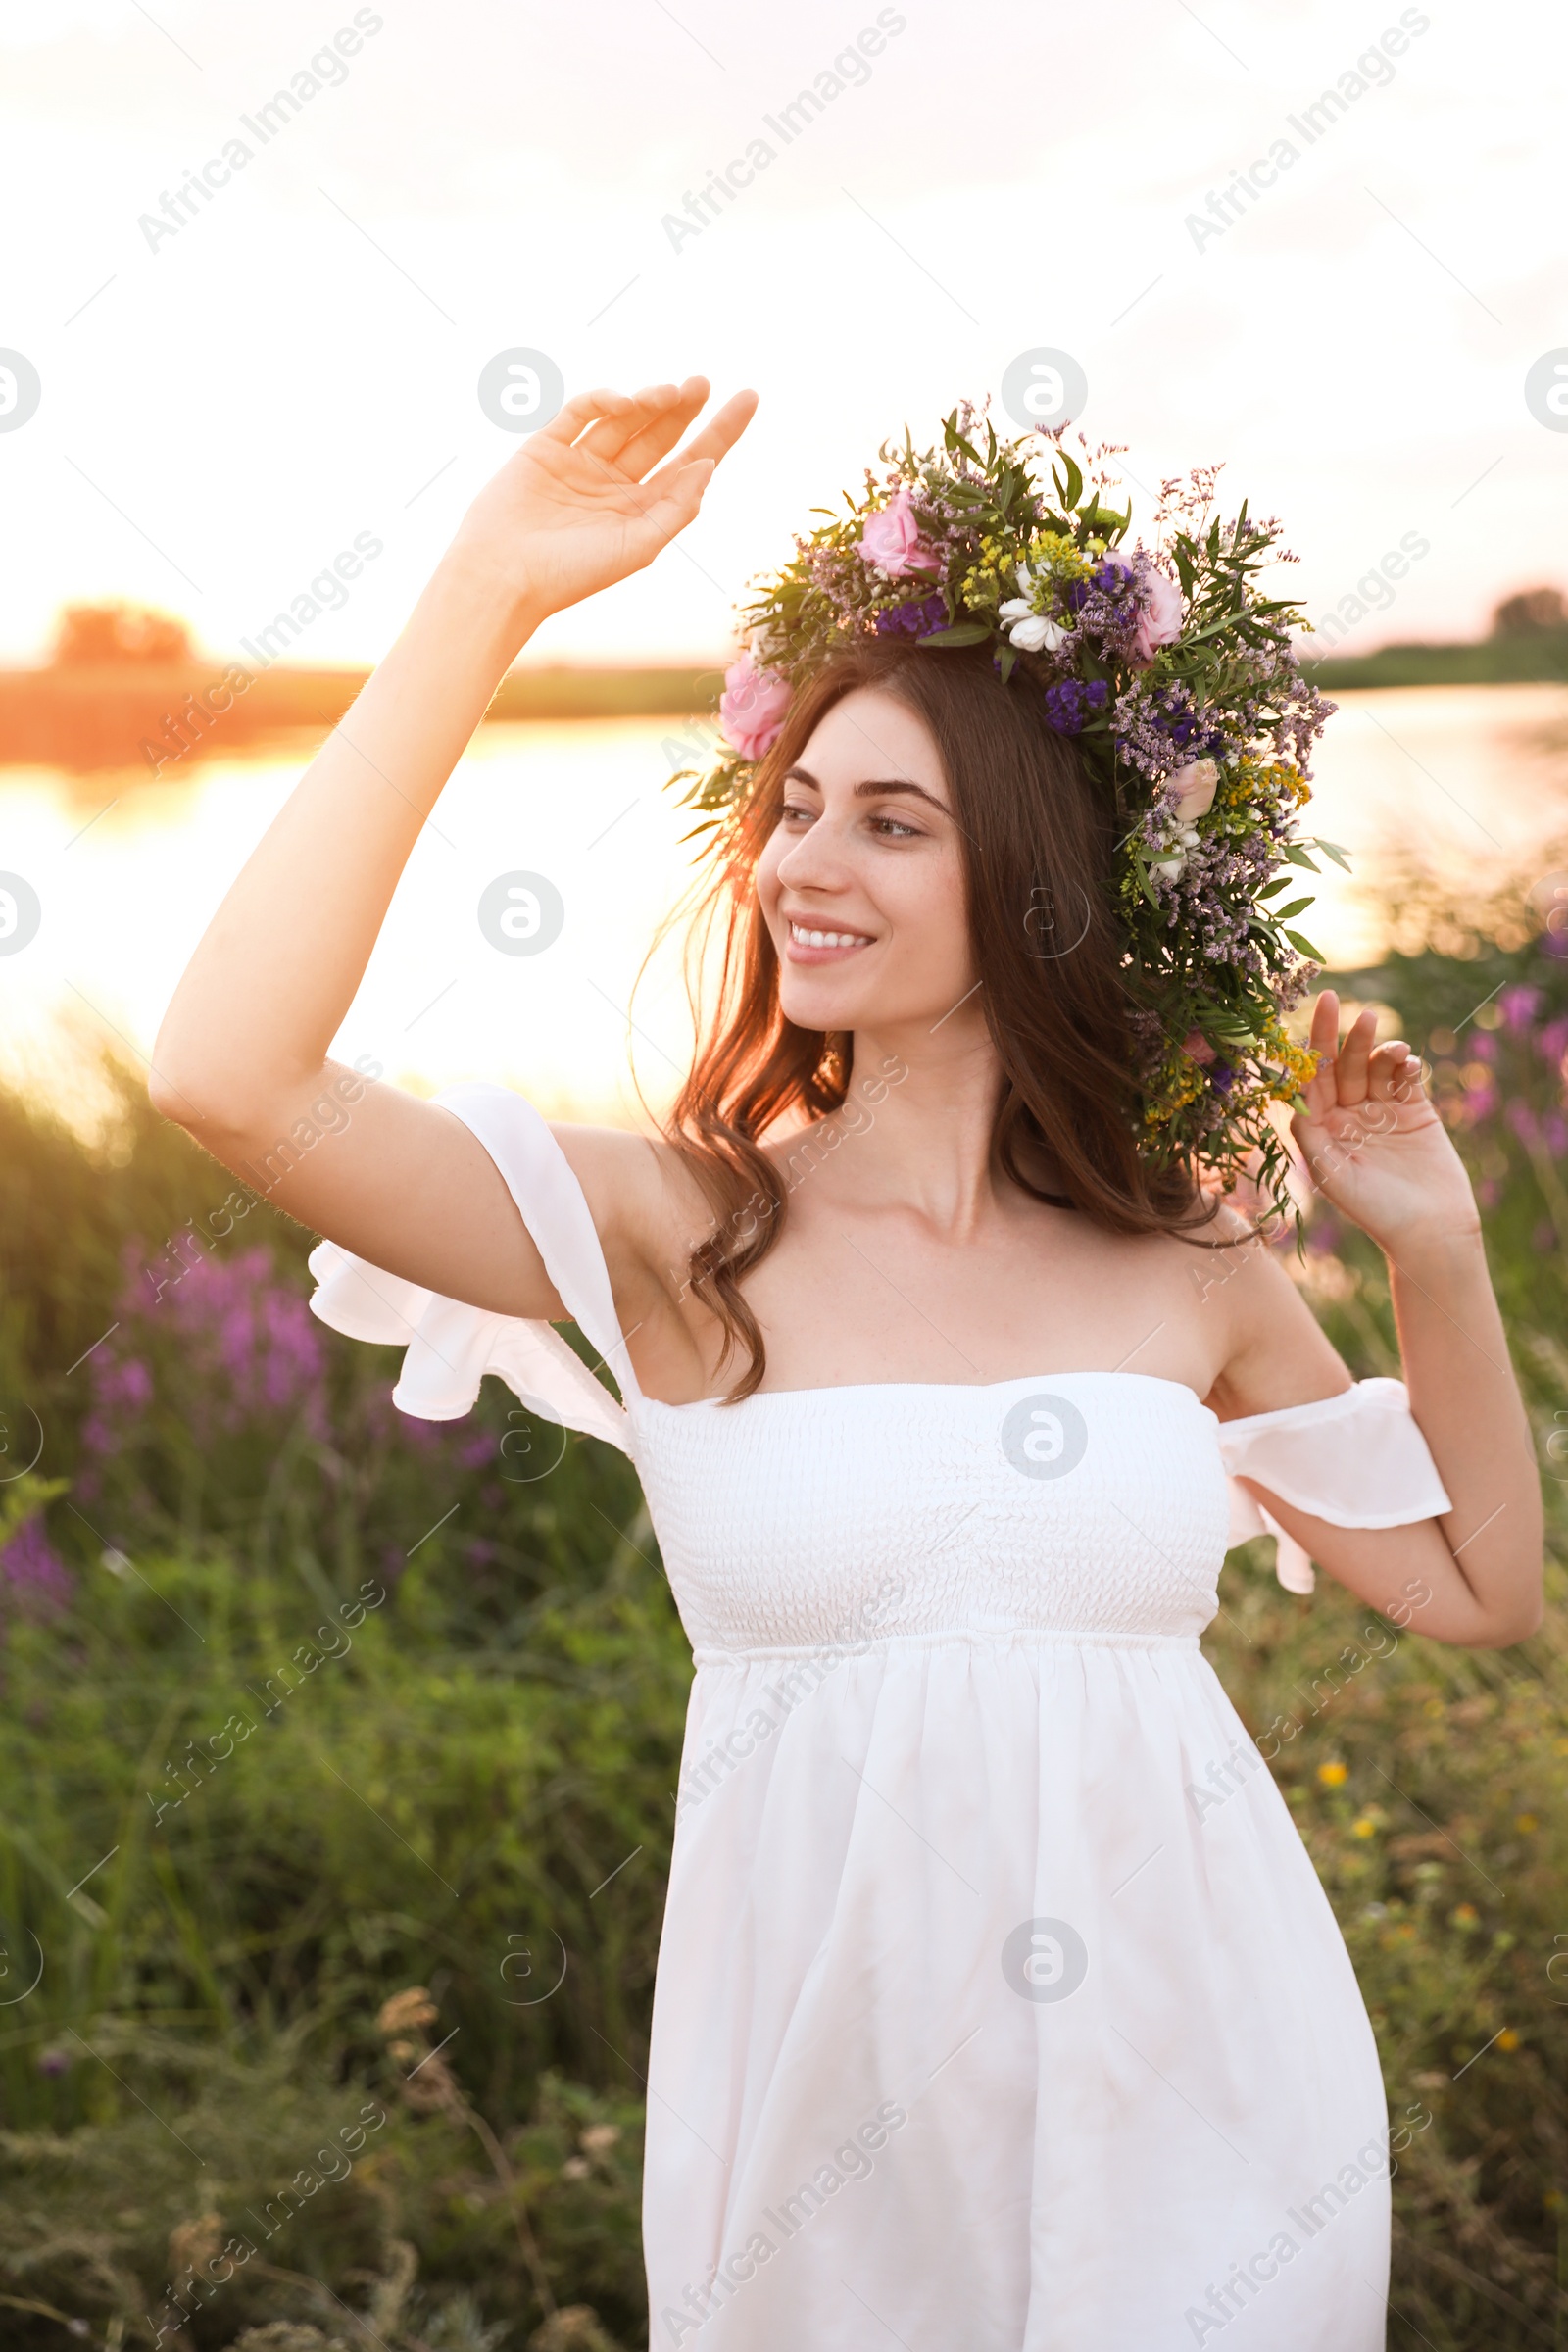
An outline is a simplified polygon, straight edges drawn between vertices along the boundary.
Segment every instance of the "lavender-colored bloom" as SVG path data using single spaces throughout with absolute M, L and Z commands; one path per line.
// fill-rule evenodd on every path
M 71 2051 L 60 2044 L 51 2044 L 39 2051 L 36 2062 L 37 2071 L 44 2076 L 53 2078 L 64 2075 L 71 2067 L 73 2060 Z
M 1217 1060 L 1208 1067 L 1207 1075 L 1211 1088 L 1220 1095 L 1228 1095 L 1234 1082 L 1235 1072 L 1231 1065 L 1223 1061 Z
M 1047 720 L 1058 732 L 1071 735 L 1081 731 L 1088 711 L 1102 710 L 1107 701 L 1108 689 L 1104 680 L 1093 680 L 1086 684 L 1075 678 L 1067 678 L 1046 689 L 1044 699 Z
M 1568 1053 L 1568 1016 L 1544 1025 L 1536 1039 L 1536 1047 L 1543 1059 L 1549 1064 L 1557 1064 Z
M 946 625 L 947 610 L 943 596 L 934 594 L 923 599 L 911 601 L 876 612 L 873 625 L 876 633 L 884 635 L 905 635 L 917 638 Z
M 40 1519 L 27 1521 L 0 1551 L 0 1606 L 14 1607 L 23 1615 L 44 1622 L 59 1616 L 68 1609 L 75 1592 L 75 1580 L 51 1544 Z
M 81 1432 L 86 1453 L 104 1456 L 121 1449 L 153 1400 L 154 1379 L 145 1354 L 155 1350 L 160 1332 L 175 1344 L 181 1372 L 175 1403 L 201 1444 L 219 1432 L 235 1432 L 255 1418 L 303 1412 L 312 1436 L 324 1439 L 328 1430 L 323 1391 L 325 1345 L 304 1299 L 277 1282 L 270 1252 L 256 1247 L 224 1260 L 210 1252 L 197 1257 L 154 1298 L 128 1251 L 120 1305 L 121 1330 L 91 1357 L 92 1407 Z
M 1536 1013 L 1544 1002 L 1543 993 L 1530 985 L 1516 985 L 1502 989 L 1497 1000 L 1504 1026 L 1511 1034 L 1518 1035 L 1529 1031 Z

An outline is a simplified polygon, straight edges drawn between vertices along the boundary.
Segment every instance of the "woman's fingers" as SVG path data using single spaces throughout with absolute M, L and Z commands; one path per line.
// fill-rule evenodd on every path
M 1368 1076 L 1376 1025 L 1376 1010 L 1368 1006 L 1358 1015 L 1339 1049 L 1335 1065 L 1338 1103 L 1343 1107 L 1353 1107 L 1365 1100 L 1368 1092 Z
M 709 421 L 701 433 L 671 462 L 651 477 L 647 487 L 662 489 L 685 466 L 709 459 L 716 466 L 740 437 L 756 411 L 759 397 L 754 390 L 745 390 L 733 396 Z
M 1421 1099 L 1424 1092 L 1424 1079 L 1421 1061 L 1404 1041 L 1395 1040 L 1380 1048 L 1372 1060 L 1372 1092 L 1380 1099 L 1411 1103 Z
M 710 396 L 710 386 L 707 377 L 693 376 L 673 390 L 674 396 L 662 412 L 645 421 L 627 438 L 617 457 L 618 466 L 630 478 L 641 479 L 674 448 Z
M 1330 1107 L 1336 1100 L 1334 1060 L 1338 1037 L 1339 1004 L 1335 991 L 1325 990 L 1319 996 L 1313 1007 L 1309 1031 L 1309 1045 L 1319 1057 L 1319 1068 L 1303 1089 L 1303 1095 L 1312 1115 L 1318 1115 Z
M 1407 1042 L 1394 1039 L 1378 1047 L 1370 1057 L 1368 1068 L 1368 1091 L 1377 1100 L 1388 1100 L 1396 1094 L 1406 1064 L 1410 1057 Z
M 596 418 L 625 416 L 635 405 L 630 397 L 609 388 L 601 388 L 576 395 L 564 403 L 554 418 L 531 438 L 540 441 L 546 440 L 568 445 Z
M 707 386 L 703 379 L 695 379 L 700 388 L 693 398 L 691 382 L 684 386 L 668 383 L 646 387 L 634 395 L 629 409 L 615 416 L 597 419 L 579 439 L 576 448 L 635 477 L 643 468 L 627 462 L 627 449 L 649 429 L 657 427 L 674 415 L 676 438 L 707 397 Z
M 710 457 L 717 463 L 738 440 L 758 409 L 760 396 L 755 389 L 747 388 L 733 395 L 712 417 L 686 454 L 693 459 Z
M 639 492 L 643 522 L 664 545 L 695 518 L 714 467 L 712 460 L 700 460 L 664 469 Z

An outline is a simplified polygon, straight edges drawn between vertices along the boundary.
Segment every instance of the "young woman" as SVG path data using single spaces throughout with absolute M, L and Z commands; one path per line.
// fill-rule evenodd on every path
M 1373 2038 L 1335 1922 L 1278 1791 L 1199 1648 L 1231 1527 L 1270 1525 L 1371 1607 L 1430 1639 L 1488 1647 L 1527 1637 L 1540 1617 L 1540 1496 L 1469 1186 L 1407 1051 L 1320 997 L 1294 1133 L 1315 1180 L 1388 1254 L 1408 1383 L 1353 1383 L 1274 1255 L 1194 1183 L 1229 1148 L 1271 942 L 1253 814 L 1291 776 L 1246 749 L 1274 680 L 1276 751 L 1293 723 L 1266 611 L 1244 596 L 1236 727 L 1193 699 L 1227 624 L 1181 631 L 1209 591 L 1115 542 L 1126 518 L 1061 486 L 1058 513 L 950 423 L 951 472 L 905 463 L 897 491 L 808 543 L 727 697 L 730 784 L 752 763 L 719 836 L 727 986 L 665 1137 L 547 1124 L 514 1094 L 472 1085 L 428 1103 L 328 1062 L 412 845 L 506 669 L 542 619 L 647 564 L 686 523 L 756 405 L 742 394 L 676 452 L 709 393 L 697 379 L 571 400 L 478 497 L 400 639 L 240 874 L 179 985 L 157 1047 L 154 1101 L 228 1167 L 287 1163 L 274 1198 L 319 1233 L 318 1312 L 357 1337 L 409 1344 L 398 1401 L 434 1418 L 467 1410 L 488 1368 L 564 1423 L 610 1438 L 636 1460 L 697 1662 L 650 2060 L 646 2222 L 653 2343 L 780 2352 L 1151 2352 L 1215 2336 L 1283 2352 L 1371 2352 L 1383 2343 L 1391 2132 Z M 983 494 L 1030 551 L 1014 581 L 973 517 Z M 619 1404 L 549 1327 L 570 1317 L 614 1373 Z M 1231 956 L 1170 961 L 1189 922 Z M 329 1085 L 351 1113 L 312 1118 Z

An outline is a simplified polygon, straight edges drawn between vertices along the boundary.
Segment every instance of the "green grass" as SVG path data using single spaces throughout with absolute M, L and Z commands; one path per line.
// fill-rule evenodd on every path
M 632 1473 L 611 1448 L 535 1433 L 531 1454 L 494 1383 L 469 1421 L 426 1430 L 386 1404 L 395 1360 L 300 1321 L 307 1240 L 261 1207 L 207 1253 L 170 1237 L 208 1229 L 227 1184 L 124 1085 L 118 1121 L 94 1152 L 21 1102 L 0 1101 L 3 1710 L 0 1720 L 0 2340 L 27 2352 L 73 2340 L 219 2350 L 263 2328 L 253 2352 L 317 2352 L 329 2343 L 452 2352 L 640 2344 L 644 2323 L 638 2222 L 641 2081 L 689 1661 Z M 1258 1545 L 1232 1560 L 1207 1651 L 1279 1778 L 1345 1928 L 1379 2036 L 1394 2116 L 1411 2132 L 1397 2171 L 1394 2345 L 1568 2348 L 1568 1665 L 1558 1628 L 1568 1545 L 1568 1335 L 1560 1070 L 1544 1052 L 1568 1010 L 1568 962 L 1475 935 L 1362 976 L 1430 1053 L 1446 1113 L 1485 1194 L 1493 1259 L 1547 1473 L 1553 1612 L 1540 1638 L 1510 1653 L 1460 1653 L 1398 1631 L 1326 1584 L 1309 1602 L 1281 1592 Z M 1306 1258 L 1312 1301 L 1358 1375 L 1394 1369 L 1388 1296 L 1377 1251 L 1319 1218 Z M 233 2274 L 180 2317 L 168 2296 L 209 2256 Z M 377 2023 L 390 1996 L 427 1986 L 432 2019 Z

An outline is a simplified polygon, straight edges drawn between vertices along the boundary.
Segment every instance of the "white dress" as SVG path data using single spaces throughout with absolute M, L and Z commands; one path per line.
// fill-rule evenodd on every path
M 1399 1383 L 1371 1381 L 1333 1400 L 1222 1425 L 1186 1386 L 1140 1374 L 1057 1371 L 982 1386 L 895 1384 L 759 1394 L 738 1406 L 658 1403 L 637 1389 L 584 1196 L 543 1119 L 507 1089 L 469 1085 L 441 1096 L 497 1161 L 564 1304 L 617 1377 L 623 1411 L 552 1330 L 440 1298 L 322 1243 L 312 1255 L 318 1316 L 355 1338 L 409 1344 L 395 1402 L 427 1419 L 465 1413 L 493 1370 L 539 1413 L 612 1441 L 636 1462 L 695 1662 L 652 2033 L 644 2216 L 653 2345 L 780 2352 L 1164 2352 L 1224 2339 L 1224 2352 L 1382 2352 L 1388 2261 L 1389 2132 L 1375 2042 L 1336 1921 L 1274 1782 L 1200 1650 L 1233 1520 L 1227 1471 L 1346 1526 L 1398 1525 L 1449 1507 Z M 1238 1530 L 1261 1524 L 1239 1488 Z

